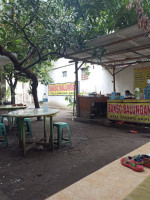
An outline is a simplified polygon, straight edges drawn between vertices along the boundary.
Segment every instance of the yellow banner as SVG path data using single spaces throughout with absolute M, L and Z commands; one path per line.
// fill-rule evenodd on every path
M 124 121 L 132 122 L 145 123 L 150 123 L 150 104 L 148 103 L 108 103 L 107 106 L 107 118 L 111 120 Z
M 150 67 L 142 67 L 140 68 L 135 68 L 134 71 L 134 89 L 137 88 L 139 88 L 141 93 L 143 93 L 143 89 L 147 86 L 147 79 L 150 79 Z
M 56 84 L 53 84 L 49 85 L 49 96 L 57 96 L 70 95 L 74 95 L 74 87 L 75 87 L 74 83 L 60 83 Z

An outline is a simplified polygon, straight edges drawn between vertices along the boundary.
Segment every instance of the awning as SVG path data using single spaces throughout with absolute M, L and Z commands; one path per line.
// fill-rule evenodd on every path
M 106 35 L 87 41 L 87 48 L 81 51 L 82 50 L 68 50 L 67 53 L 67 58 L 79 61 L 83 61 L 88 63 L 101 65 L 107 67 L 124 67 L 128 66 L 132 64 L 144 63 L 145 62 L 150 62 L 150 32 L 145 32 L 141 29 L 138 28 L 137 25 L 132 26 L 113 33 Z M 106 50 L 106 51 L 103 57 L 102 55 L 101 61 L 97 56 L 93 55 L 93 52 L 96 51 L 98 52 L 102 48 Z

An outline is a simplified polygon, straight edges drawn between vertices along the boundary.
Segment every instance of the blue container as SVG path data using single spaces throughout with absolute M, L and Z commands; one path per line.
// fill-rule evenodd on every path
M 148 86 L 142 90 L 144 90 L 144 99 L 150 99 L 150 86 Z
M 122 100 L 124 99 L 124 96 L 120 96 L 119 99 Z
M 111 94 L 111 100 L 115 100 L 116 98 L 116 94 L 117 93 L 113 92 Z

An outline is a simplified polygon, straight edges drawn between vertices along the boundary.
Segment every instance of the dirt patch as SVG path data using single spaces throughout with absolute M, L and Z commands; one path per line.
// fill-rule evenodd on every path
M 8 140 L 9 144 L 8 148 L 4 148 L 0 147 L 0 188 L 3 198 L 3 199 L 14 200 L 43 200 L 49 197 L 55 193 L 70 185 L 97 170 L 127 153 L 150 141 L 150 134 L 146 131 L 141 130 L 136 133 L 130 133 L 130 127 L 125 129 L 120 127 L 116 128 L 87 123 L 78 122 L 74 120 L 71 112 L 67 110 L 61 110 L 54 119 L 54 121 L 64 121 L 69 123 L 72 136 L 72 147 L 66 146 L 59 150 L 56 148 L 53 152 L 46 149 L 33 149 L 27 152 L 27 155 L 24 157 L 18 145 L 18 140 L 15 129 L 8 136 Z M 31 118 L 32 123 L 33 135 L 36 140 L 43 136 L 43 121 L 36 121 L 36 118 Z M 47 134 L 49 131 L 49 124 L 47 120 Z

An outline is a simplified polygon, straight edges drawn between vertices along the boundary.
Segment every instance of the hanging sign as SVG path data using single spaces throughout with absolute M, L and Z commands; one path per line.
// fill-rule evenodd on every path
M 57 96 L 70 95 L 74 95 L 75 84 L 73 83 L 59 83 L 57 84 L 50 84 L 49 87 L 49 96 Z
M 148 102 L 146 103 L 107 103 L 107 115 L 108 119 L 112 120 L 123 121 L 143 123 L 150 123 L 150 101 L 148 104 Z

